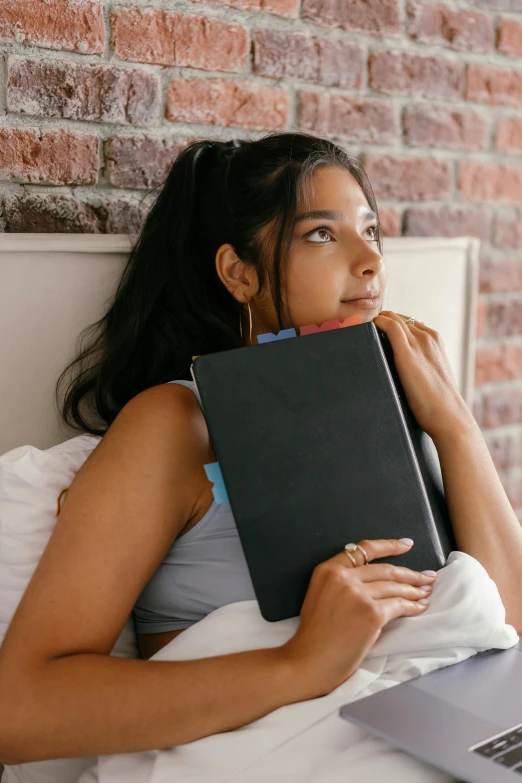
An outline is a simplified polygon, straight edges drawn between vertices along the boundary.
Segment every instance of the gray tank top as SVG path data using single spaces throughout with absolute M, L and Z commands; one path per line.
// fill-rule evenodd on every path
M 176 539 L 162 562 L 140 594 L 132 611 L 136 632 L 141 634 L 156 633 L 185 629 L 218 608 L 227 604 L 256 598 L 229 502 L 220 504 L 214 501 L 198 523 L 184 535 Z M 201 400 L 194 382 L 187 380 L 176 380 L 169 383 L 179 383 L 193 389 L 201 406 Z

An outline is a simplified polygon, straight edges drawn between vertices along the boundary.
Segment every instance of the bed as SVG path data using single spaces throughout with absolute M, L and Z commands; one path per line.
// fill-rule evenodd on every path
M 77 339 L 82 329 L 102 316 L 126 262 L 134 238 L 128 235 L 64 234 L 0 234 L 0 430 L 0 455 L 25 444 L 47 449 L 79 434 L 64 425 L 54 404 L 53 392 L 57 377 L 76 353 Z M 460 391 L 469 407 L 473 406 L 476 322 L 477 318 L 479 240 L 468 237 L 452 238 L 389 238 L 384 240 L 384 253 L 389 272 L 383 308 L 414 316 L 441 332 Z

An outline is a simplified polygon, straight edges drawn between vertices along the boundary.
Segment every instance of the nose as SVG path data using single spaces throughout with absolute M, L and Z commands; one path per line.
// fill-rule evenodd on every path
M 366 240 L 361 239 L 361 244 L 350 260 L 350 265 L 352 274 L 357 277 L 363 276 L 370 277 L 375 277 L 383 271 L 384 263 L 383 257 L 377 246 L 370 246 Z

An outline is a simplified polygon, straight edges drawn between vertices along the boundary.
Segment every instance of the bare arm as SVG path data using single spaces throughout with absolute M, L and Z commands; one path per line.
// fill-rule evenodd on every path
M 139 594 L 188 518 L 202 487 L 209 486 L 202 464 L 212 461 L 208 435 L 194 394 L 182 386 L 168 385 L 151 388 L 128 403 L 74 479 L 49 542 L 11 624 L 0 651 L 0 757 L 6 763 L 133 751 L 171 745 L 251 721 L 298 696 L 294 675 L 284 658 L 269 650 L 236 655 L 231 666 L 217 660 L 178 662 L 127 660 L 108 656 Z
M 431 584 L 433 577 L 382 564 L 353 569 L 343 553 L 315 568 L 299 629 L 289 643 L 278 648 L 182 662 L 127 660 L 109 655 L 139 595 L 192 513 L 199 494 L 210 486 L 202 465 L 214 459 L 204 419 L 193 392 L 181 386 L 164 385 L 147 389 L 127 404 L 75 477 L 54 530 L 0 648 L 0 759 L 7 765 L 41 760 L 139 751 L 172 746 L 247 724 L 282 705 L 326 694 L 353 674 L 385 623 L 398 616 L 419 614 L 427 608 L 417 602 L 426 595 L 420 586 Z M 396 541 L 364 542 L 370 558 L 401 554 L 407 547 Z
M 440 333 L 420 322 L 410 325 L 406 315 L 387 310 L 381 312 L 374 320 L 376 325 L 387 333 L 393 348 L 394 361 L 411 409 L 419 425 L 431 436 L 438 451 L 447 503 L 458 548 L 476 558 L 484 567 L 497 586 L 506 611 L 506 621 L 522 634 L 522 528 L 509 502 L 480 429 L 460 392 Z
M 514 626 L 518 634 L 522 636 L 522 528 L 505 492 L 480 429 L 468 408 L 463 406 L 462 416 L 433 438 L 439 455 L 446 497 L 458 548 L 474 557 L 483 565 L 497 585 L 506 610 L 506 622 Z
M 283 705 L 306 698 L 303 679 L 278 648 L 274 650 L 258 650 L 199 660 L 177 662 L 132 660 L 88 653 L 79 653 L 50 661 L 31 674 L 19 696 L 23 698 L 23 709 L 14 709 L 13 720 L 9 721 L 1 741 L 12 755 L 2 757 L 3 763 L 12 764 L 54 758 L 64 758 L 140 751 L 182 744 L 211 734 L 236 728 L 252 721 Z M 27 724 L 28 715 L 33 719 Z

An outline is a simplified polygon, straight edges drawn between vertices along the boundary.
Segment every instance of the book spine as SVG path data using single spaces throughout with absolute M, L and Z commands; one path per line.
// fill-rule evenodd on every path
M 440 538 L 440 533 L 427 490 L 424 477 L 424 472 L 421 468 L 410 430 L 410 426 L 402 408 L 408 406 L 401 384 L 393 362 L 393 351 L 385 332 L 383 340 L 387 343 L 388 357 L 375 325 L 371 321 L 371 343 L 374 349 L 378 353 L 388 380 L 401 428 L 405 436 L 408 451 L 418 479 L 418 484 L 423 495 L 425 508 L 435 535 L 434 545 L 438 556 L 444 564 L 447 556 L 443 549 Z M 399 389 L 403 397 L 402 402 Z

